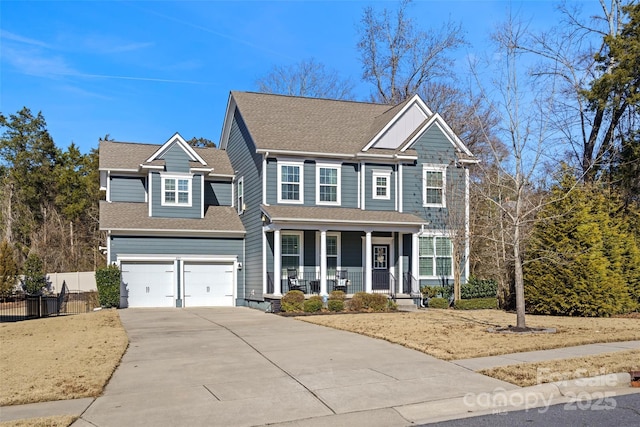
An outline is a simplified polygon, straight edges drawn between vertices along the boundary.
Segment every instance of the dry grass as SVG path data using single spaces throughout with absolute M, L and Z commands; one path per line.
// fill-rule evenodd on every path
M 522 335 L 491 333 L 487 332 L 487 328 L 515 325 L 516 315 L 497 310 L 483 310 L 463 311 L 430 309 L 425 311 L 400 313 L 345 314 L 341 315 L 299 317 L 300 320 L 387 340 L 431 355 L 444 360 L 452 360 L 565 347 L 584 344 L 634 340 L 640 340 L 640 319 L 628 318 L 581 318 L 527 315 L 527 326 L 556 328 L 557 332 L 553 334 L 536 334 Z
M 479 371 L 480 373 L 524 387 L 543 383 L 568 380 L 586 377 L 590 377 L 620 372 L 628 372 L 632 370 L 640 370 L 640 349 L 610 353 L 593 356 L 514 365 L 483 370 Z
M 2 386 L 0 390 L 0 405 L 11 405 L 56 400 L 98 396 L 116 368 L 128 344 L 128 340 L 116 310 L 104 310 L 83 314 L 48 318 L 0 324 L 0 378 Z
M 76 416 L 71 416 L 66 415 L 62 416 L 58 416 L 35 418 L 26 419 L 10 421 L 0 422 L 0 427 L 66 427 L 72 424 L 78 417 Z

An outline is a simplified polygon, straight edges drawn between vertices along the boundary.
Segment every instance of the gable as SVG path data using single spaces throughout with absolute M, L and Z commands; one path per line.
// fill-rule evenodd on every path
M 170 156 L 179 157 L 181 156 L 176 154 L 176 150 L 182 150 L 188 161 L 198 162 L 203 166 L 207 165 L 203 158 L 183 139 L 179 133 L 176 133 L 155 152 L 152 156 L 147 159 L 145 163 L 151 163 L 156 160 L 165 160 L 168 152 Z
M 418 102 L 419 98 L 413 98 L 416 99 L 408 103 L 376 136 L 362 151 L 366 151 L 371 148 L 397 149 L 401 147 L 418 128 L 428 119 L 431 114 L 424 104 Z

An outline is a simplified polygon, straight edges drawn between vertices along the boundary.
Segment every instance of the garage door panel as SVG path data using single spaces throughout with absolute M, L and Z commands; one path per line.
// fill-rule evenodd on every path
M 122 271 L 122 280 L 124 284 L 128 307 L 170 307 L 174 306 L 175 291 L 175 272 L 173 263 L 129 262 L 131 263 L 122 263 L 121 267 Z
M 233 306 L 233 277 L 234 271 L 233 264 L 216 264 L 194 263 L 185 263 L 184 268 L 184 278 L 185 306 L 189 307 L 202 306 Z

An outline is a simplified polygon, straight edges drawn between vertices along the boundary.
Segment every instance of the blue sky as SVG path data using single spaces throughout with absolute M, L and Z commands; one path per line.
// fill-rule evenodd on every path
M 44 115 L 50 133 L 59 147 L 64 148 L 74 141 L 84 153 L 97 146 L 99 138 L 108 134 L 117 141 L 163 143 L 177 131 L 185 138 L 203 137 L 218 143 L 229 90 L 256 90 L 255 81 L 276 65 L 289 65 L 311 58 L 357 82 L 355 93 L 359 99 L 367 100 L 372 86 L 361 81 L 361 66 L 356 46 L 358 37 L 356 28 L 365 6 L 394 8 L 398 2 L 382 1 L 70 1 L 23 1 L 1 0 L 0 5 L 0 113 L 13 114 L 25 106 Z M 489 33 L 503 20 L 510 4 L 534 25 L 545 26 L 557 19 L 553 1 L 441 1 L 423 0 L 411 5 L 410 14 L 423 28 L 438 27 L 449 18 L 461 23 L 471 44 L 458 53 L 460 73 L 464 73 L 464 56 L 485 52 Z M 589 7 L 597 6 L 596 0 L 582 2 Z

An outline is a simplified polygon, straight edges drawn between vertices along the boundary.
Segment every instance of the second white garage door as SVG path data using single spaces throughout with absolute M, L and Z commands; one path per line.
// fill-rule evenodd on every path
M 197 263 L 189 262 L 184 264 L 184 285 L 185 307 L 208 306 L 233 306 L 233 277 L 234 265 L 230 263 L 210 264 L 212 263 Z

